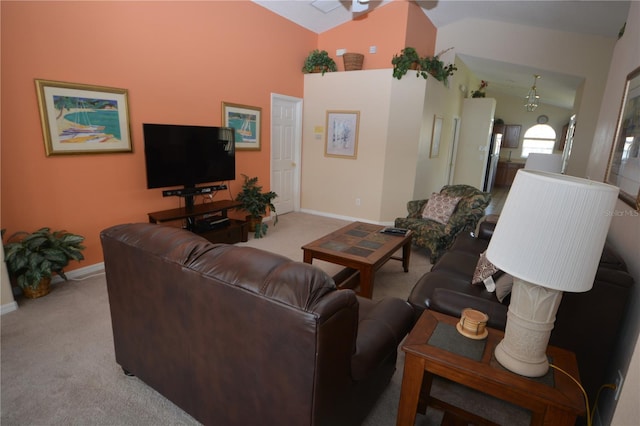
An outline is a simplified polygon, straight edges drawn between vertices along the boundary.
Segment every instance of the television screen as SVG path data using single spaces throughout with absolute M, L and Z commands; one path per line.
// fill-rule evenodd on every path
M 233 129 L 222 127 L 158 124 L 145 124 L 143 126 L 147 183 L 148 188 L 157 188 L 177 186 L 192 187 L 198 184 L 235 180 L 235 146 Z

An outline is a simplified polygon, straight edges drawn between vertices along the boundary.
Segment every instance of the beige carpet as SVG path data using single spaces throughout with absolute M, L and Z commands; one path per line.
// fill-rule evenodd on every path
M 125 376 L 115 362 L 106 284 L 102 274 L 93 277 L 56 284 L 48 296 L 34 300 L 18 298 L 19 310 L 1 316 L 1 421 L 2 426 L 24 425 L 195 425 L 199 423 L 138 379 Z M 298 213 L 282 214 L 277 225 L 270 224 L 267 237 L 258 241 L 252 238 L 245 244 L 280 253 L 295 260 L 302 260 L 302 245 L 344 225 L 344 221 Z M 391 260 L 376 274 L 373 299 L 393 295 L 405 299 L 418 278 L 431 267 L 428 259 L 422 250 L 413 250 L 409 273 L 404 273 L 400 262 Z M 391 383 L 365 422 L 364 426 L 390 426 L 395 424 L 402 375 L 403 353 L 399 349 L 398 369 Z M 501 409 L 479 396 L 471 398 L 474 404 L 500 424 L 525 424 L 513 417 L 504 417 Z M 418 415 L 418 426 L 439 425 L 443 415 L 431 409 L 427 416 Z M 437 392 L 451 393 L 453 401 L 470 400 L 469 395 L 460 395 L 445 382 L 435 386 Z M 335 265 L 319 262 L 317 266 L 332 274 L 336 269 Z

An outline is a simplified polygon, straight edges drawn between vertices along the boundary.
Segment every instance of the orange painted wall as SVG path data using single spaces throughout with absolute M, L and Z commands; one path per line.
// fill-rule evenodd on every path
M 349 52 L 361 53 L 365 55 L 362 69 L 377 69 L 392 68 L 391 61 L 394 55 L 407 46 L 415 47 L 420 54 L 425 56 L 434 54 L 436 38 L 436 29 L 418 5 L 414 1 L 397 0 L 375 8 L 365 15 L 319 35 L 318 48 L 327 51 L 336 62 L 339 71 L 344 71 L 344 67 L 342 57 L 336 57 L 336 49 L 345 49 Z M 375 54 L 368 53 L 370 46 L 376 46 L 377 50 Z
M 147 221 L 147 212 L 177 207 L 178 198 L 162 198 L 160 189 L 146 190 L 142 127 L 143 122 L 207 125 L 221 125 L 221 101 L 262 107 L 263 115 L 262 150 L 258 152 L 239 152 L 237 156 L 237 180 L 231 183 L 231 193 L 235 194 L 240 187 L 241 172 L 257 177 L 269 189 L 270 155 L 270 97 L 272 92 L 297 97 L 303 97 L 303 75 L 300 70 L 305 57 L 317 44 L 317 35 L 248 1 L 224 2 L 3 2 L 1 6 L 1 226 L 10 234 L 18 230 L 32 231 L 43 226 L 79 233 L 86 237 L 85 262 L 69 266 L 69 270 L 103 261 L 98 235 L 100 230 L 118 223 Z M 133 153 L 45 157 L 34 82 L 36 78 L 90 84 L 128 89 Z M 229 194 L 218 194 L 219 198 L 229 198 Z

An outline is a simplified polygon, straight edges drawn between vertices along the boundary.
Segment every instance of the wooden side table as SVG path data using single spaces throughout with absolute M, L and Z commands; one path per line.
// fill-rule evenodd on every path
M 493 355 L 495 347 L 503 338 L 504 333 L 490 328 L 488 337 L 484 340 L 472 340 L 459 335 L 454 326 L 460 319 L 426 310 L 420 318 L 402 346 L 405 356 L 404 372 L 397 421 L 397 425 L 414 425 L 417 411 L 429 405 L 447 409 L 449 405 L 430 396 L 431 384 L 434 376 L 439 376 L 531 411 L 531 425 L 574 425 L 577 417 L 585 414 L 584 398 L 579 388 L 567 375 L 552 369 L 543 378 L 529 378 L 510 372 L 500 365 Z M 546 352 L 552 363 L 579 380 L 579 376 L 575 354 L 566 350 L 549 346 Z M 456 415 L 478 420 L 476 415 L 458 409 Z

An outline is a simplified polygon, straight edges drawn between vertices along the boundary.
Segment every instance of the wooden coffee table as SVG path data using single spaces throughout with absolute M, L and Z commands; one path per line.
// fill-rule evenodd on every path
M 528 378 L 511 372 L 502 367 L 493 355 L 495 347 L 502 339 L 505 333 L 490 328 L 486 340 L 472 340 L 456 334 L 455 325 L 460 319 L 427 310 L 421 316 L 401 348 L 405 353 L 405 363 L 397 421 L 397 425 L 414 425 L 417 410 L 423 412 L 429 404 L 459 419 L 472 419 L 475 424 L 494 424 L 430 396 L 431 386 L 434 376 L 439 376 L 531 411 L 531 425 L 574 425 L 577 417 L 584 414 L 585 408 L 583 396 L 577 384 L 564 374 L 552 368 L 543 378 Z M 552 363 L 579 380 L 576 358 L 572 352 L 549 345 L 547 351 Z
M 410 258 L 412 237 L 411 230 L 405 235 L 393 235 L 380 233 L 384 226 L 355 222 L 301 247 L 303 251 L 304 262 L 311 264 L 314 258 L 347 267 L 333 278 L 340 287 L 354 287 L 359 284 L 359 295 L 371 299 L 374 285 L 374 273 L 390 259 L 401 260 L 404 271 L 408 272 Z M 402 258 L 394 257 L 394 253 L 402 247 Z

